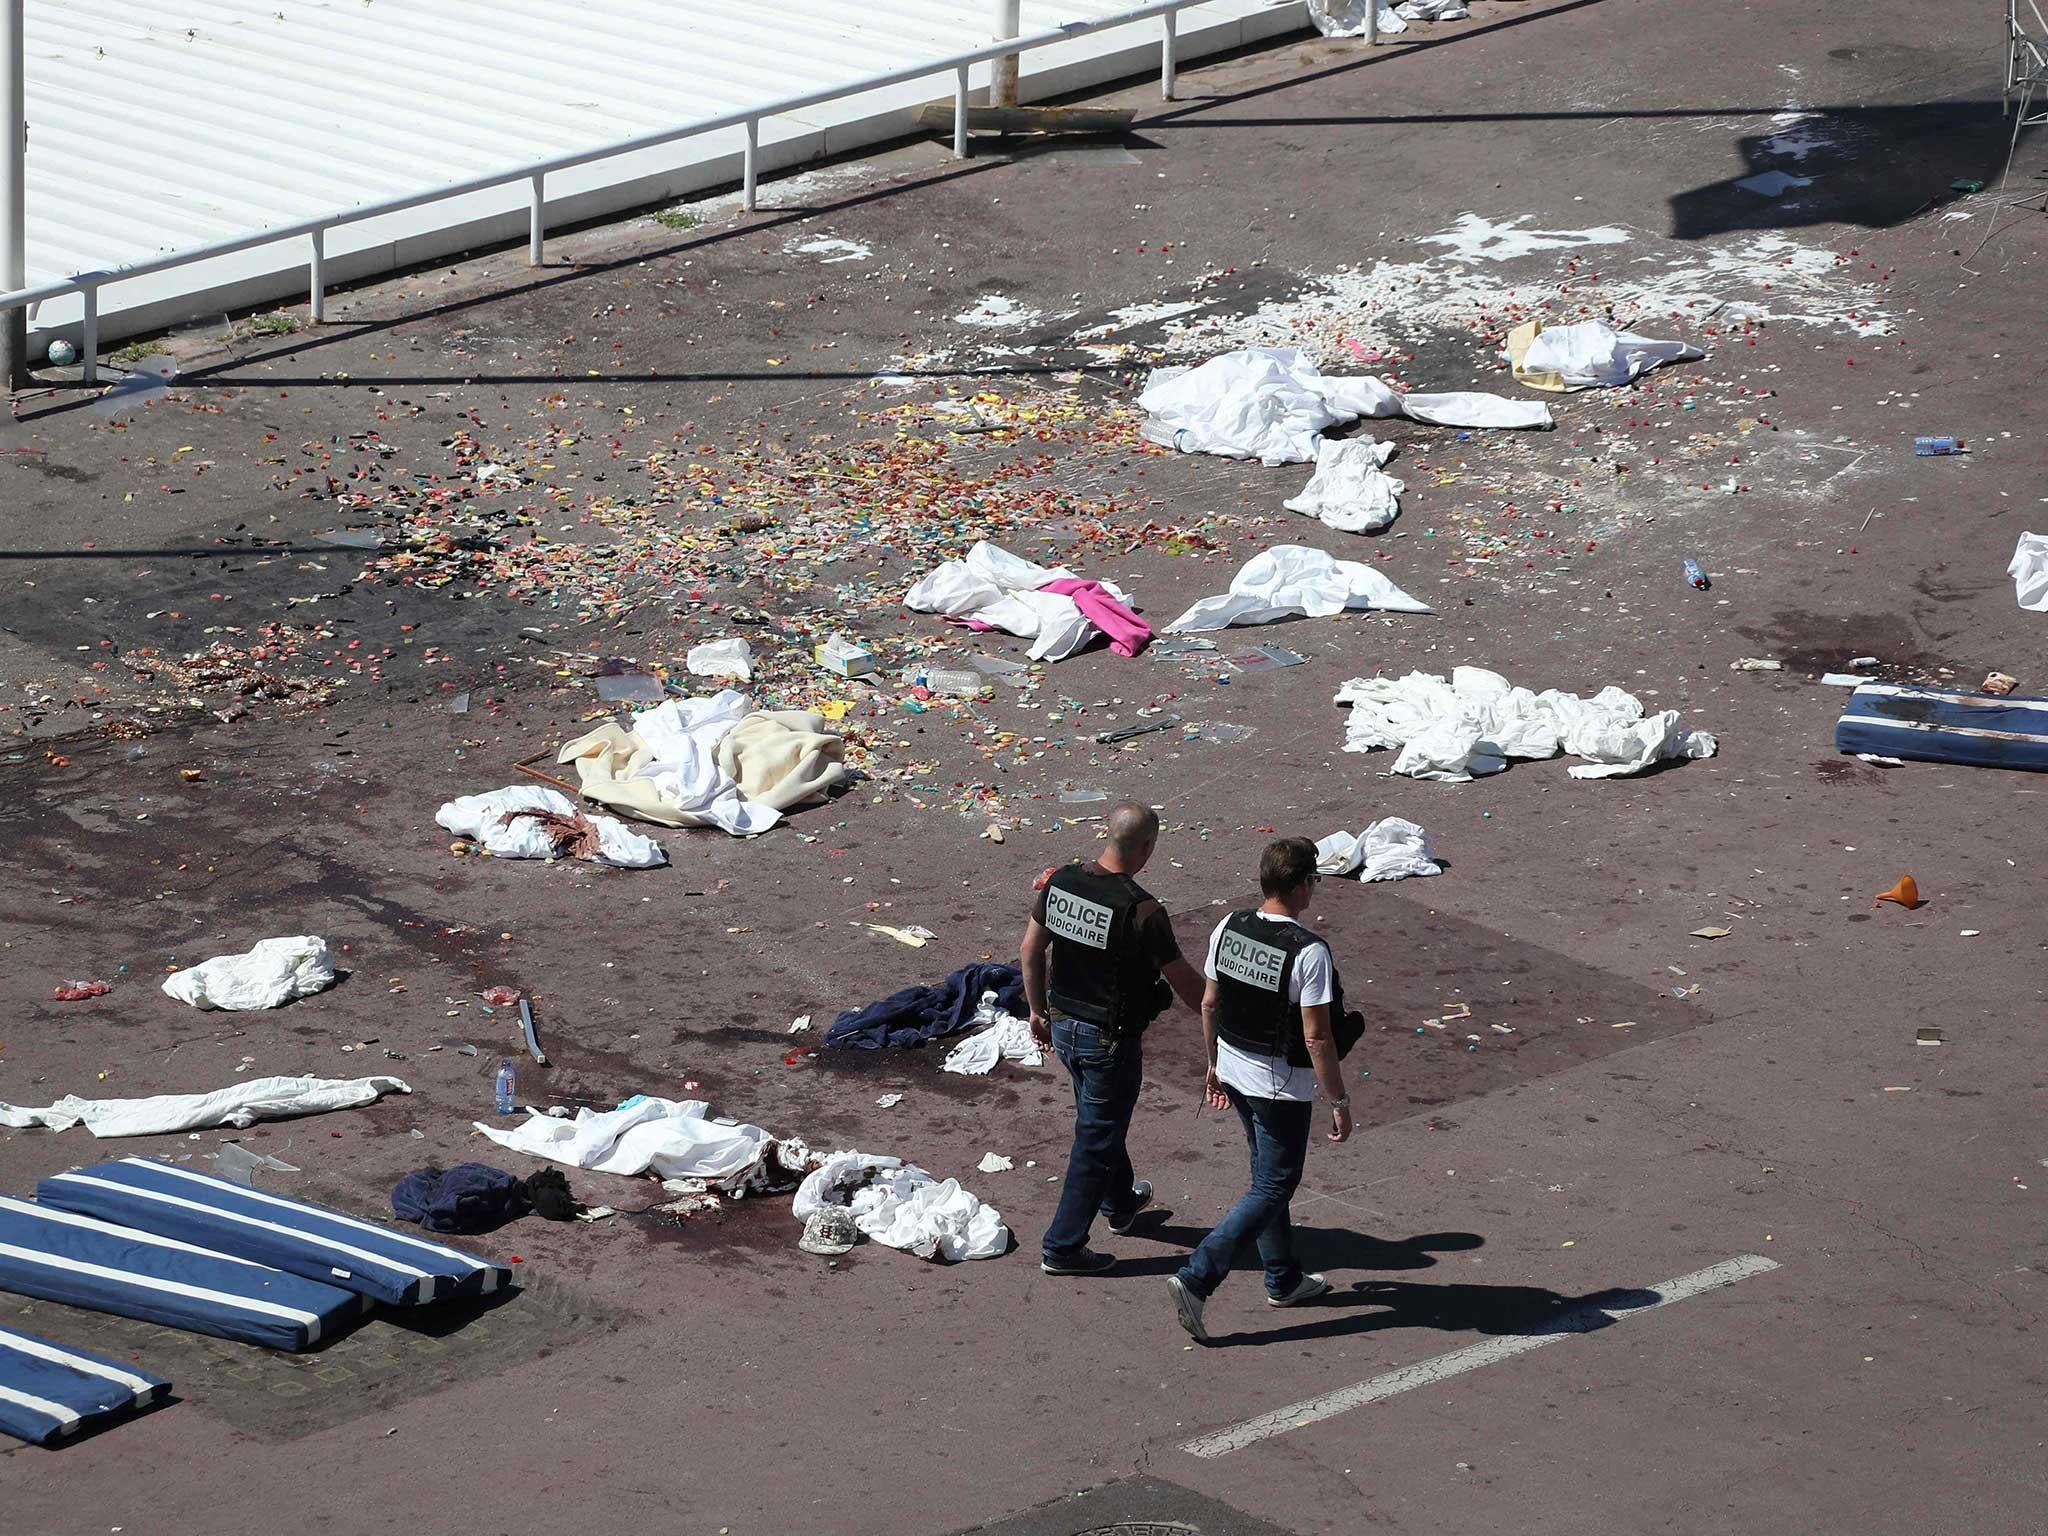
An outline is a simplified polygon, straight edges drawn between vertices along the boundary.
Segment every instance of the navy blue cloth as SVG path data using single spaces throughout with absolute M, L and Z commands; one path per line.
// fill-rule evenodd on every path
M 1076 1102 L 1075 1132 L 1059 1204 L 1041 1242 L 1044 1257 L 1055 1262 L 1075 1257 L 1085 1248 L 1094 1218 L 1099 1214 L 1115 1223 L 1131 1216 L 1136 1181 L 1125 1143 L 1143 1078 L 1142 1035 L 1117 1036 L 1090 1022 L 1057 1017 L 1051 1020 L 1052 1047 L 1073 1078 Z
M 1026 1011 L 1019 970 L 1013 966 L 976 962 L 953 972 L 939 984 L 908 987 L 866 1007 L 841 1013 L 825 1034 L 823 1044 L 831 1048 L 873 1049 L 919 1045 L 965 1031 L 972 1025 L 983 992 L 994 991 L 1003 1011 L 1020 1016 Z
M 1252 1097 L 1225 1083 L 1225 1091 L 1245 1128 L 1252 1178 L 1250 1188 L 1199 1245 L 1177 1277 L 1187 1289 L 1204 1298 L 1211 1296 L 1231 1269 L 1235 1252 L 1244 1237 L 1254 1238 L 1262 1262 L 1268 1297 L 1285 1297 L 1300 1285 L 1304 1270 L 1295 1256 L 1289 1202 L 1302 1180 L 1315 1107 L 1308 1102 Z
M 1946 690 L 1887 683 L 1867 683 L 1854 690 L 1836 728 L 1835 743 L 1838 751 L 1963 765 L 2048 772 L 2048 698 L 1992 695 L 1968 690 Z
M 480 1163 L 465 1162 L 445 1170 L 430 1166 L 405 1175 L 391 1190 L 393 1213 L 401 1220 L 415 1222 L 432 1231 L 451 1233 L 478 1233 L 491 1231 L 527 1214 L 531 1207 L 521 1181 L 510 1173 Z

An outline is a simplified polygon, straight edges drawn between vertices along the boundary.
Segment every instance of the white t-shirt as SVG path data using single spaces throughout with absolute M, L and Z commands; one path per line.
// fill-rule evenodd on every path
M 1218 1037 L 1216 1071 L 1223 1082 L 1248 1096 L 1311 1103 L 1317 1096 L 1317 1085 L 1313 1067 L 1294 1067 L 1285 1057 L 1245 1051 Z M 1306 1007 L 1332 1004 L 1334 996 L 1332 961 L 1326 942 L 1304 948 L 1295 957 L 1289 989 L 1290 1001 Z M 1228 918 L 1212 931 L 1203 973 L 1211 980 L 1217 980 L 1216 954 Z M 1271 921 L 1294 923 L 1294 918 L 1262 912 Z

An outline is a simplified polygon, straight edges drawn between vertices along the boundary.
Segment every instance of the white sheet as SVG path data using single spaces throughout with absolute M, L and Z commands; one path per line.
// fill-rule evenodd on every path
M 2024 610 L 2035 612 L 2048 612 L 2048 535 L 2025 531 L 2019 538 L 2007 572 L 2014 579 L 2018 604 Z
M 1045 1062 L 1042 1049 L 1031 1035 L 1028 1020 L 1005 1014 L 992 1026 L 967 1037 L 954 1046 L 941 1063 L 941 1070 L 966 1075 L 988 1075 L 1001 1060 L 1011 1060 L 1025 1066 L 1041 1066 Z
M 581 1108 L 573 1119 L 557 1119 L 533 1110 L 525 1123 L 509 1129 L 479 1121 L 474 1127 L 492 1141 L 511 1150 L 592 1171 L 628 1175 L 650 1172 L 663 1180 L 693 1177 L 721 1181 L 759 1167 L 773 1137 L 757 1125 L 722 1125 L 709 1119 L 707 1103 L 646 1097 L 608 1112 Z
M 276 1076 L 240 1082 L 209 1093 L 122 1099 L 87 1099 L 72 1095 L 40 1109 L 0 1103 L 0 1126 L 20 1129 L 40 1125 L 59 1132 L 81 1124 L 100 1138 L 170 1133 L 226 1125 L 245 1128 L 262 1120 L 281 1119 L 358 1107 L 372 1103 L 385 1093 L 410 1093 L 409 1085 L 396 1077 L 377 1076 L 348 1080 Z
M 945 562 L 919 579 L 905 594 L 904 605 L 915 611 L 972 619 L 1033 643 L 1028 653 L 1035 660 L 1061 661 L 1090 645 L 1101 633 L 1069 596 L 1037 590 L 1050 581 L 1073 578 L 1074 573 L 1063 567 L 1046 568 L 1024 559 L 991 542 L 977 542 L 962 560 Z M 1103 579 L 1100 586 L 1128 606 L 1130 597 L 1114 583 Z
M 712 696 L 667 700 L 633 717 L 633 729 L 654 754 L 654 760 L 636 771 L 633 778 L 651 780 L 659 794 L 690 818 L 689 825 L 714 825 L 734 836 L 757 835 L 781 821 L 781 813 L 772 807 L 746 799 L 735 781 L 719 767 L 717 750 L 726 735 L 755 707 L 750 695 L 728 688 Z
M 1475 667 L 1456 667 L 1450 679 L 1415 671 L 1401 678 L 1353 678 L 1338 691 L 1335 702 L 1351 707 L 1344 750 L 1361 752 L 1399 746 L 1393 773 L 1456 784 L 1503 769 L 1510 758 L 1545 758 L 1562 751 L 1588 760 L 1568 770 L 1574 778 L 1595 778 L 1634 774 L 1665 758 L 1703 758 L 1713 755 L 1718 745 L 1711 733 L 1684 729 L 1675 710 L 1646 716 L 1639 699 L 1611 685 L 1590 699 L 1549 689 L 1540 694 L 1511 684 L 1500 674 Z
M 515 811 L 545 810 L 566 816 L 576 812 L 576 805 L 559 792 L 541 785 L 513 785 L 501 789 L 457 798 L 440 806 L 435 821 L 450 833 L 473 840 L 497 858 L 557 858 L 555 845 L 528 816 L 511 819 Z M 667 863 L 665 851 L 653 839 L 637 834 L 613 817 L 593 813 L 588 816 L 599 835 L 602 862 L 625 868 L 650 868 Z
M 198 1008 L 240 1011 L 269 1008 L 321 991 L 335 982 L 335 968 L 326 942 L 318 936 L 287 936 L 261 940 L 247 953 L 214 957 L 168 976 L 161 987 L 167 995 Z
M 1376 881 L 1439 875 L 1443 869 L 1434 859 L 1426 831 L 1417 824 L 1398 817 L 1387 817 L 1369 825 L 1365 830 L 1355 835 L 1340 830 L 1317 841 L 1318 872 L 1337 878 L 1355 873 L 1360 881 Z
M 846 1206 L 853 1212 L 856 1226 L 874 1241 L 927 1258 L 939 1257 L 951 1261 L 994 1258 L 1006 1251 L 1010 1235 L 998 1212 L 961 1187 L 957 1180 L 936 1181 L 923 1169 L 895 1158 L 848 1151 L 834 1153 L 804 1179 L 797 1192 L 791 1213 L 800 1223 L 827 1204 Z
M 1380 571 L 1364 563 L 1338 560 L 1323 551 L 1304 546 L 1278 545 L 1260 553 L 1238 570 L 1226 593 L 1198 600 L 1162 632 L 1189 632 L 1268 623 L 1289 616 L 1327 617 L 1351 608 L 1421 613 L 1433 611 L 1404 592 Z
M 1475 392 L 1403 395 L 1371 375 L 1324 377 L 1314 362 L 1294 348 L 1253 348 L 1222 354 L 1195 367 L 1154 370 L 1137 403 L 1148 415 L 1141 431 L 1148 440 L 1186 452 L 1203 452 L 1236 458 L 1255 458 L 1268 465 L 1313 460 L 1322 431 L 1357 418 L 1403 415 L 1436 425 L 1491 428 L 1548 427 L 1553 421 L 1546 405 Z
M 1315 470 L 1300 494 L 1282 503 L 1289 510 L 1315 517 L 1337 531 L 1369 533 L 1385 530 L 1398 515 L 1403 482 L 1386 474 L 1382 467 L 1395 452 L 1394 445 L 1365 438 L 1334 440 L 1323 438 L 1317 442 Z
M 1647 370 L 1666 363 L 1703 357 L 1701 350 L 1675 340 L 1660 340 L 1613 328 L 1598 320 L 1544 328 L 1532 339 L 1522 361 L 1523 371 L 1531 373 L 1557 373 L 1568 387 L 1611 387 L 1626 384 Z

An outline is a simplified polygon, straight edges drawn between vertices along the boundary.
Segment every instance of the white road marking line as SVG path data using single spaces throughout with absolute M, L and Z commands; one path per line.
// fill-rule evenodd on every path
M 1644 1307 L 1611 1311 L 1589 1304 L 1542 1323 L 1540 1333 L 1492 1338 L 1325 1394 L 1277 1409 L 1183 1444 L 1182 1450 L 1200 1458 L 1216 1458 L 1296 1428 L 1549 1345 L 1571 1336 L 1642 1315 L 1667 1305 L 1777 1269 L 1778 1263 L 1758 1255 L 1744 1255 L 1650 1287 L 1660 1299 Z

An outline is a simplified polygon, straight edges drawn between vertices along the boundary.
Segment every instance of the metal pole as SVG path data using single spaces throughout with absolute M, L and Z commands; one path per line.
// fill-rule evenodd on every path
M 757 209 L 757 170 L 759 125 L 757 119 L 749 119 L 746 124 L 746 142 L 743 160 L 743 211 L 751 213 Z
M 991 62 L 990 104 L 999 107 L 1015 107 L 1018 103 L 1020 55 L 1012 53 L 1000 56 Z M 1021 0 L 995 0 L 995 40 L 1000 41 L 1017 37 L 1021 27 Z
M 26 288 L 26 161 L 24 0 L 0 0 L 0 292 Z M 0 317 L 0 388 L 17 387 L 28 383 L 27 308 L 18 306 Z
M 545 172 L 536 172 L 531 179 L 528 265 L 537 267 L 544 264 L 545 218 Z
M 1163 18 L 1164 30 L 1162 46 L 1162 70 L 1161 79 L 1163 100 L 1174 100 L 1176 80 L 1177 12 L 1166 12 Z
M 99 335 L 99 290 L 97 286 L 88 286 L 81 291 L 83 314 L 80 352 L 82 368 L 81 382 L 88 387 L 97 384 Z
M 1370 47 L 1379 43 L 1378 17 L 1381 0 L 1367 0 L 1367 23 L 1366 42 Z
M 954 142 L 953 151 L 956 158 L 966 158 L 968 154 L 969 66 L 961 65 L 957 69 Z
M 309 314 L 313 322 L 320 323 L 326 319 L 325 304 L 326 288 L 324 270 L 324 231 L 316 229 L 310 233 L 311 248 L 309 262 Z

